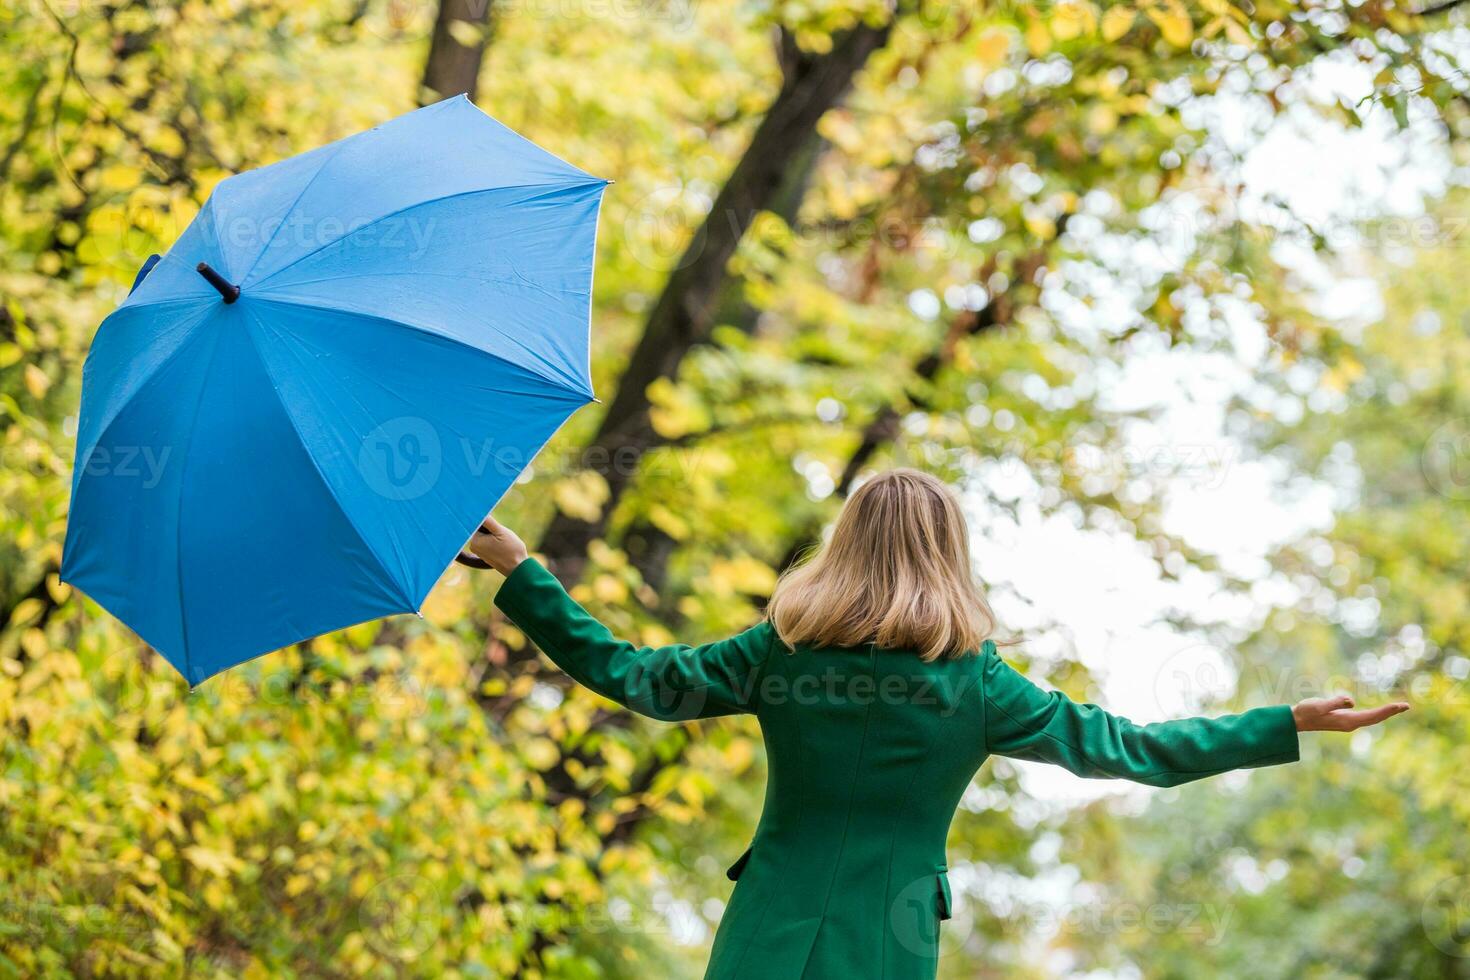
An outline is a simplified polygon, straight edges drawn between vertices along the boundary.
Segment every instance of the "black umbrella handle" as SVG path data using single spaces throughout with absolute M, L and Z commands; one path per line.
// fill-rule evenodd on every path
M 454 559 L 456 563 L 472 568 L 479 569 L 488 569 L 492 566 L 476 555 L 467 551 L 461 551 Z M 479 532 L 488 533 L 490 529 L 483 524 L 479 527 Z
M 220 293 L 225 304 L 232 304 L 239 299 L 241 289 L 238 285 L 232 284 L 205 262 L 199 262 L 195 270 Z

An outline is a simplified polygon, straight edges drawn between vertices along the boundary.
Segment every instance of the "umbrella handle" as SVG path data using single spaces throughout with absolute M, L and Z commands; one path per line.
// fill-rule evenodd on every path
M 489 569 L 491 566 L 482 559 L 472 553 L 466 551 L 462 551 L 453 559 L 457 563 L 471 568 L 480 569 Z M 482 523 L 478 531 L 488 533 L 489 529 Z

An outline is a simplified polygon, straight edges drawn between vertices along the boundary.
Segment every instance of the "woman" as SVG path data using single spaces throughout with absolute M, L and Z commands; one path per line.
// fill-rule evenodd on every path
M 715 940 L 706 980 L 822 978 L 896 980 L 936 976 L 939 924 L 952 910 L 945 855 L 946 832 L 963 793 L 989 754 L 1056 763 L 1079 775 L 1171 786 L 1223 772 L 1297 761 L 1299 731 L 1352 731 L 1408 709 L 1406 703 L 1355 712 L 1349 697 L 1320 698 L 1213 719 L 1196 718 L 1142 726 L 1034 685 L 1000 659 L 990 638 L 996 621 L 971 575 L 967 531 L 961 510 L 944 483 L 912 469 L 897 469 L 868 480 L 845 502 L 830 540 L 814 559 L 780 578 L 763 622 L 730 639 L 698 647 L 638 648 L 616 639 L 571 598 L 514 533 L 490 519 L 470 544 L 475 553 L 507 576 L 495 602 L 554 662 L 587 687 L 644 715 L 670 721 L 747 712 L 756 715 L 764 735 L 769 772 L 765 803 L 752 845 L 727 872 L 737 883 Z

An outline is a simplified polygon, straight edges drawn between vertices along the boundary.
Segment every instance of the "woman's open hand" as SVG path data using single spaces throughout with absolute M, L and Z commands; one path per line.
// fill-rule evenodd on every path
M 1293 706 L 1292 712 L 1298 732 L 1315 731 L 1327 731 L 1348 732 L 1380 723 L 1388 718 L 1408 710 L 1410 706 L 1407 702 L 1396 702 L 1369 709 L 1354 709 L 1354 700 L 1346 695 L 1306 699 Z
M 529 555 L 524 542 L 512 531 L 488 515 L 482 523 L 482 528 L 474 534 L 469 544 L 470 550 L 493 568 L 507 576 Z

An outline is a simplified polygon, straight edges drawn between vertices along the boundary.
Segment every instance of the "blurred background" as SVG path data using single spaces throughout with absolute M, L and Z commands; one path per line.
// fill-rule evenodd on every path
M 92 334 L 150 253 L 166 251 L 219 181 L 462 91 L 506 124 L 592 173 L 612 179 L 601 218 L 593 326 L 594 374 L 604 402 L 577 413 L 496 509 L 618 634 L 642 642 L 707 641 L 754 622 L 779 570 L 821 535 L 845 495 L 874 468 L 914 464 L 949 479 L 967 504 L 979 574 L 1029 676 L 1143 722 L 1347 690 L 1364 703 L 1406 695 L 1416 709 L 1382 729 L 1303 740 L 1303 763 L 1165 791 L 1098 783 L 1002 760 L 987 765 L 966 797 L 949 840 L 957 913 L 943 934 L 943 977 L 1470 977 L 1470 327 L 1467 27 L 1461 0 L 1118 0 L 742 0 L 0 0 L 0 597 L 0 975 L 697 977 L 763 796 L 763 749 L 751 719 L 658 727 L 571 687 L 493 609 L 496 574 L 449 570 L 424 611 L 317 639 L 214 678 L 194 691 L 126 629 L 58 580 L 83 360 Z

